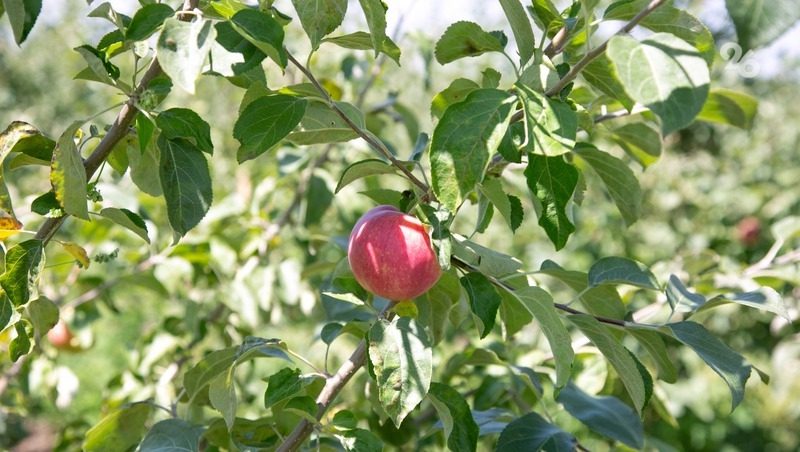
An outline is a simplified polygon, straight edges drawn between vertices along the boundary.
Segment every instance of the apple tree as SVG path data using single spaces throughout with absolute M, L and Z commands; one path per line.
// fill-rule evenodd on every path
M 711 252 L 683 253 L 691 247 L 648 253 L 632 249 L 636 225 L 652 217 L 658 227 L 669 229 L 670 206 L 653 204 L 647 181 L 673 180 L 660 161 L 693 137 L 698 127 L 749 130 L 757 120 L 757 97 L 721 84 L 725 63 L 711 30 L 689 11 L 706 3 L 659 0 L 497 0 L 484 6 L 505 16 L 501 31 L 456 16 L 440 35 L 403 40 L 402 28 L 389 29 L 386 8 L 402 8 L 401 2 L 330 0 L 255 1 L 231 0 L 139 1 L 133 14 L 123 14 L 113 3 L 88 0 L 89 15 L 109 30 L 87 42 L 69 42 L 82 67 L 71 84 L 89 84 L 110 102 L 93 112 L 70 116 L 61 130 L 45 130 L 28 114 L 9 122 L 0 136 L 0 233 L 4 246 L 0 304 L 3 413 L 35 416 L 38 387 L 62 396 L 83 383 L 102 388 L 82 414 L 59 425 L 58 450 L 381 450 L 385 448 L 519 451 L 659 448 L 668 443 L 659 423 L 677 423 L 666 391 L 703 371 L 717 374 L 702 387 L 726 387 L 729 411 L 745 400 L 745 385 L 754 374 L 766 385 L 771 377 L 745 357 L 753 343 L 726 340 L 734 325 L 709 327 L 715 311 L 734 318 L 761 311 L 792 322 L 798 312 L 786 303 L 797 283 L 799 216 L 774 214 L 767 243 L 758 219 L 741 225 L 742 246 L 755 251 L 739 263 Z M 740 51 L 746 52 L 775 40 L 799 19 L 796 7 L 787 2 L 725 2 Z M 22 47 L 40 31 L 42 0 L 2 0 L 9 35 Z M 405 64 L 425 72 L 423 95 L 392 74 Z M 597 212 L 620 233 L 599 246 L 592 239 L 605 225 L 591 222 Z M 63 353 L 82 365 L 73 373 L 53 365 Z M 91 361 L 77 357 L 99 350 Z M 373 227 L 359 242 L 356 232 Z

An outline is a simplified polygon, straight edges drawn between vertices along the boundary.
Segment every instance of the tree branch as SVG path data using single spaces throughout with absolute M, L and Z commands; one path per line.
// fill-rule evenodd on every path
M 367 353 L 367 343 L 364 338 L 348 359 L 340 367 L 336 373 L 327 378 L 324 387 L 316 399 L 317 411 L 315 418 L 318 422 L 322 418 L 339 393 L 360 368 L 365 364 Z M 313 431 L 315 425 L 304 418 L 276 450 L 276 452 L 291 452 L 297 450 Z M 390 321 L 394 317 L 394 313 L 391 309 L 395 303 L 389 302 L 378 316 L 379 321 L 383 319 Z
M 319 82 L 313 74 L 287 51 L 287 55 L 290 62 L 298 68 L 306 77 L 323 97 L 336 114 L 361 138 L 365 141 L 379 154 L 386 159 L 399 170 L 430 199 L 433 195 L 430 190 L 429 186 L 419 179 L 398 160 L 394 156 L 385 146 L 384 144 L 373 135 L 364 130 L 352 121 L 334 102 L 327 91 Z
M 86 171 L 87 180 L 91 179 L 97 170 L 108 157 L 114 148 L 129 132 L 129 127 L 139 110 L 135 105 L 137 99 L 147 88 L 150 82 L 163 72 L 156 57 L 151 63 L 129 99 L 123 105 L 111 127 L 95 149 L 84 161 L 84 167 Z M 50 218 L 41 225 L 34 238 L 44 241 L 46 245 L 66 220 L 67 215 L 56 218 Z M 179 20 L 189 21 L 193 16 L 181 13 L 194 10 L 198 4 L 199 0 L 185 0 L 181 11 L 178 15 Z
M 611 38 L 610 38 L 589 52 L 571 68 L 569 72 L 554 86 L 545 93 L 548 96 L 553 96 L 559 94 L 564 88 L 568 84 L 575 79 L 580 72 L 592 61 L 603 53 L 604 53 Z M 644 18 L 666 2 L 666 0 L 652 0 L 645 9 L 640 12 L 622 27 L 614 36 L 628 33 Z

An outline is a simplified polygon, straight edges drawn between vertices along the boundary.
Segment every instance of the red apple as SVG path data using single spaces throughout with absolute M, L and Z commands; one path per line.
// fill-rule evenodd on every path
M 64 320 L 59 319 L 58 323 L 51 329 L 47 333 L 47 339 L 56 349 L 71 350 L 73 347 L 72 341 L 74 337 L 67 324 Z
M 348 250 L 348 259 L 355 278 L 365 289 L 379 296 L 395 301 L 412 299 L 426 292 L 435 284 L 441 273 L 438 262 L 425 227 L 417 218 L 402 212 L 392 206 L 384 205 L 371 209 L 358 220 L 350 235 Z
M 757 245 L 759 241 L 761 233 L 761 225 L 760 221 L 757 217 L 749 216 L 740 220 L 736 227 L 736 231 L 737 239 L 746 247 L 751 248 Z

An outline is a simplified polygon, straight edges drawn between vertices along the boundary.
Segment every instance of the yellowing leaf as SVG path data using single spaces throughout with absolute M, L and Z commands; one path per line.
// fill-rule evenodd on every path
M 4 240 L 19 233 L 23 225 L 16 218 L 9 216 L 0 217 L 0 240 Z
M 86 250 L 82 247 L 72 242 L 60 242 L 64 250 L 76 259 L 83 268 L 88 268 L 90 265 L 90 261 Z

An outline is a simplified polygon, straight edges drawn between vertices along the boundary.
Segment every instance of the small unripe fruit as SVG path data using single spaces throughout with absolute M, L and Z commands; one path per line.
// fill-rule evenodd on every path
M 47 332 L 47 339 L 57 349 L 69 350 L 73 349 L 72 341 L 74 337 L 68 326 L 61 318 L 54 327 Z
M 358 220 L 351 233 L 348 248 L 348 259 L 355 278 L 369 292 L 394 301 L 406 300 L 414 298 L 428 291 L 437 281 L 441 272 L 425 226 L 416 218 L 388 205 L 383 205 L 371 209 Z

